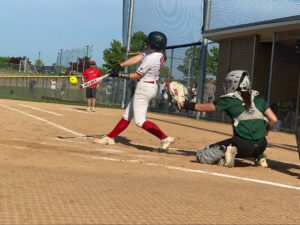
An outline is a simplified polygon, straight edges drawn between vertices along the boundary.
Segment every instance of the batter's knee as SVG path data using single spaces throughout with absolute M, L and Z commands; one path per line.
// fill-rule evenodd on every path
M 142 127 L 145 121 L 146 120 L 135 120 L 135 122 L 136 126 L 141 127 Z

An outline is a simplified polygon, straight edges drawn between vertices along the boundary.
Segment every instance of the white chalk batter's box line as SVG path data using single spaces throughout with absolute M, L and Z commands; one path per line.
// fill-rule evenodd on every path
M 250 182 L 260 184 L 269 185 L 271 186 L 295 190 L 300 191 L 300 187 L 291 185 L 284 184 L 273 182 L 257 179 L 243 177 L 226 174 L 213 172 L 206 171 L 202 170 L 192 169 L 182 167 L 174 166 L 170 166 L 162 164 L 152 163 L 146 162 L 143 160 L 137 159 L 133 160 L 113 158 L 109 157 L 88 156 L 81 154 L 76 153 L 78 154 L 75 155 L 79 155 L 82 157 L 94 159 L 99 160 L 110 161 L 126 163 L 140 164 L 141 165 L 156 167 L 160 167 L 168 169 L 173 170 L 190 173 L 195 173 L 209 175 L 220 177 L 233 179 Z
M 63 117 L 64 115 L 51 111 L 35 107 L 23 104 L 17 104 L 20 106 L 27 108 L 33 109 L 37 111 L 39 111 L 50 114 Z
M 77 109 L 71 109 L 67 108 L 63 110 L 65 110 L 75 112 L 86 114 L 89 114 L 92 115 L 96 113 L 91 113 L 84 110 L 85 109 L 81 110 Z

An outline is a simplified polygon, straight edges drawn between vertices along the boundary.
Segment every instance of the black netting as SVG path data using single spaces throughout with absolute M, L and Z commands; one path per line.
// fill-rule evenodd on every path
M 257 22 L 282 18 L 296 15 L 300 15 L 300 1 L 296 0 L 212 0 L 211 3 L 210 28 L 211 29 L 221 28 L 226 27 Z

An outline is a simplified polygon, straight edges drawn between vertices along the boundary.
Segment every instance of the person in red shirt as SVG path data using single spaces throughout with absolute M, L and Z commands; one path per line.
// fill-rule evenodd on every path
M 86 88 L 86 96 L 88 104 L 87 112 L 95 112 L 96 97 L 97 89 L 99 86 L 101 82 L 99 82 L 94 84 L 93 84 Z M 87 82 L 103 75 L 101 73 L 96 67 L 96 62 L 94 61 L 90 61 L 90 68 L 85 69 L 82 75 L 83 82 Z

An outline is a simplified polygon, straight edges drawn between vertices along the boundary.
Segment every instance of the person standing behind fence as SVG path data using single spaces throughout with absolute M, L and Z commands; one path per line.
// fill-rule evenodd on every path
M 50 87 L 52 96 L 51 97 L 55 98 L 56 96 L 56 84 L 57 84 L 55 80 L 53 79 L 52 78 Z
M 88 104 L 87 112 L 95 112 L 96 98 L 97 89 L 99 86 L 101 82 L 99 82 L 94 84 L 93 84 L 86 88 L 86 96 Z M 96 67 L 96 62 L 94 61 L 90 61 L 90 68 L 85 69 L 82 75 L 82 78 L 84 82 L 87 82 L 103 75 L 101 73 Z
M 36 82 L 34 79 L 30 79 L 29 84 L 29 94 L 33 96 L 34 98 L 35 96 L 34 89 Z
M 66 80 L 64 79 L 62 82 L 61 89 L 60 90 L 61 92 L 60 93 L 61 99 L 64 99 L 64 95 L 65 95 L 67 89 L 67 85 L 68 85 Z

